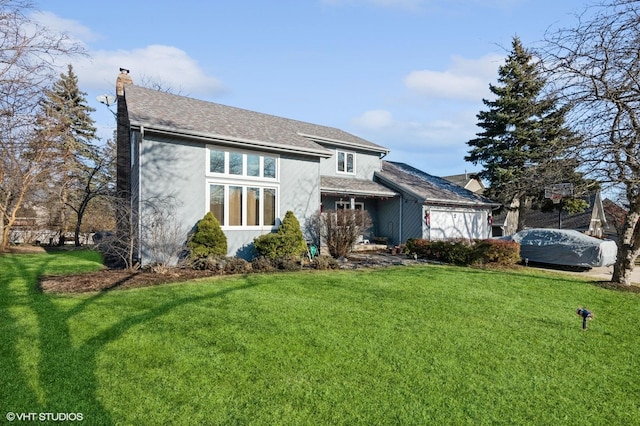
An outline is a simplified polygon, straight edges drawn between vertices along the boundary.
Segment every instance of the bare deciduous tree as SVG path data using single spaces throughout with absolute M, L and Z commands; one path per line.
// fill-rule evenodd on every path
M 585 136 L 582 143 L 577 146 L 573 153 L 589 176 L 599 179 L 605 186 L 622 188 L 629 205 L 629 210 L 619 236 L 618 254 L 612 278 L 613 283 L 630 284 L 630 276 L 634 263 L 640 252 L 640 58 L 638 47 L 640 43 L 640 0 L 612 0 L 586 9 L 573 28 L 562 28 L 549 33 L 542 54 L 546 65 L 561 92 L 574 105 L 572 121 Z
M 372 226 L 372 221 L 369 215 L 366 211 L 360 210 L 342 209 L 340 210 L 332 210 L 319 214 L 320 234 L 326 245 L 331 256 L 338 258 L 347 256 L 352 250 L 360 235 Z
M 163 272 L 169 267 L 180 263 L 186 248 L 187 234 L 181 226 L 176 216 L 176 200 L 170 197 L 149 201 L 144 203 L 146 212 L 144 221 L 142 224 L 141 231 L 145 246 L 143 249 L 148 252 L 147 258 L 154 269 L 158 272 Z
M 34 10 L 32 2 L 28 0 L 0 0 L 0 227 L 0 251 L 5 250 L 9 242 L 8 236 L 15 221 L 19 210 L 30 191 L 44 176 L 49 165 L 48 156 L 51 151 L 56 129 L 48 126 L 41 114 L 39 103 L 43 90 L 53 79 L 56 71 L 55 62 L 59 57 L 82 53 L 81 47 L 71 42 L 67 36 L 43 27 L 29 17 L 28 13 Z

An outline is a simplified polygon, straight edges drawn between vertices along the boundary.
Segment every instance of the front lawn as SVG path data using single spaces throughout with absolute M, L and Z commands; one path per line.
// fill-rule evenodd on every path
M 47 295 L 36 290 L 38 275 L 100 269 L 99 258 L 90 252 L 65 252 L 53 254 L 0 256 L 0 409 L 14 413 L 82 413 L 85 424 L 495 424 L 637 424 L 640 417 L 640 338 L 640 294 L 603 289 L 570 276 L 532 271 L 498 272 L 446 266 L 409 266 L 367 270 L 262 274 L 218 278 L 154 287 L 80 295 Z M 584 304 L 597 314 L 585 333 L 574 310 Z

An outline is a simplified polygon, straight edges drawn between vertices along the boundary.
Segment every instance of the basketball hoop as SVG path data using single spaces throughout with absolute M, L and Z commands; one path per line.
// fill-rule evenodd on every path
M 563 197 L 573 197 L 573 185 L 569 183 L 562 183 L 560 184 L 556 184 L 545 187 L 545 197 L 551 200 L 555 204 L 559 204 Z
M 549 196 L 549 197 L 553 203 L 554 204 L 559 204 L 563 197 L 563 195 L 562 194 L 554 193 Z

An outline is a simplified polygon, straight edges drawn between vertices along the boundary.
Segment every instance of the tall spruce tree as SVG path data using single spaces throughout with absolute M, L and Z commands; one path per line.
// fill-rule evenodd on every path
M 79 204 L 87 202 L 86 191 L 95 191 L 91 181 L 97 182 L 96 173 L 102 167 L 98 148 L 93 142 L 97 139 L 94 121 L 89 114 L 95 110 L 89 107 L 85 98 L 86 94 L 79 89 L 78 80 L 70 64 L 66 73 L 61 74 L 50 90 L 46 90 L 42 105 L 49 126 L 55 129 L 55 153 L 51 160 L 55 165 L 50 186 L 57 202 L 55 220 L 60 236 L 59 242 L 63 244 L 65 235 L 72 223 L 75 223 L 75 244 L 79 245 L 78 234 L 83 214 L 76 214 L 75 220 L 68 217 L 69 207 L 76 212 L 83 211 L 87 207 Z
M 490 84 L 490 91 L 496 96 L 495 100 L 482 99 L 488 110 L 478 113 L 478 126 L 484 130 L 477 134 L 477 138 L 468 141 L 469 153 L 464 160 L 484 166 L 479 175 L 490 183 L 486 196 L 501 202 L 506 208 L 519 210 L 517 230 L 525 226 L 525 208 L 533 202 L 542 199 L 545 185 L 575 180 L 574 170 L 577 164 L 565 158 L 564 154 L 578 137 L 565 125 L 565 118 L 568 111 L 567 107 L 559 107 L 556 98 L 542 96 L 547 81 L 541 75 L 539 64 L 523 46 L 518 37 L 513 37 L 512 49 L 504 65 L 499 67 L 498 85 Z

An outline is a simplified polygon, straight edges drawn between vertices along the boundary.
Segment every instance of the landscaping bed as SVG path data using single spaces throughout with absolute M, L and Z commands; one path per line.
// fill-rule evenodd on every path
M 126 289 L 159 285 L 174 282 L 190 281 L 196 279 L 221 275 L 211 270 L 198 270 L 186 268 L 170 268 L 161 273 L 144 270 L 131 270 L 111 269 L 60 276 L 54 275 L 45 275 L 40 278 L 39 287 L 42 291 L 50 293 L 77 293 L 107 291 L 117 289 Z M 350 269 L 367 268 L 424 263 L 424 260 L 415 260 L 404 255 L 392 255 L 385 253 L 369 253 L 365 254 L 355 254 L 339 262 L 340 269 Z M 304 265 L 301 269 L 310 269 L 309 265 Z

